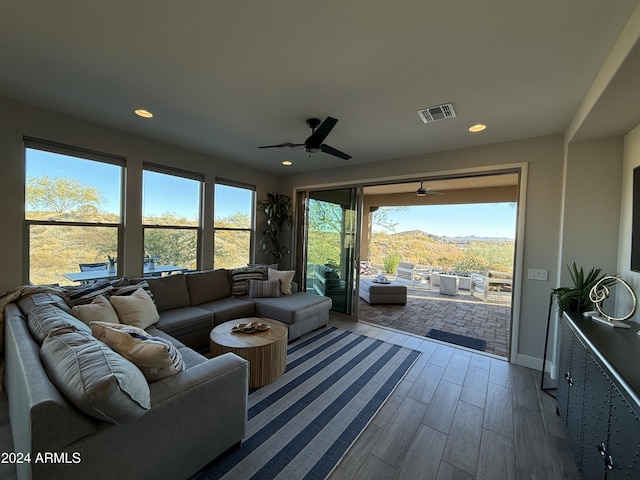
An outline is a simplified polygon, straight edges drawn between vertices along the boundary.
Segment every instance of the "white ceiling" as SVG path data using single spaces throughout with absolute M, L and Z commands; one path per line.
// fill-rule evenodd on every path
M 310 155 L 299 149 L 258 150 L 256 146 L 286 142 L 301 143 L 310 134 L 305 118 L 333 116 L 340 119 L 326 143 L 352 155 L 350 165 L 477 145 L 564 132 L 639 0 L 498 0 L 490 1 L 450 0 L 366 0 L 176 1 L 139 0 L 79 1 L 3 0 L 0 6 L 0 95 L 12 98 L 280 174 L 343 166 L 346 161 L 321 153 Z M 418 109 L 452 101 L 458 117 L 424 125 L 416 113 Z M 147 108 L 156 116 L 145 121 L 133 115 L 133 108 Z M 483 133 L 469 134 L 466 128 L 479 121 L 489 126 Z M 279 162 L 290 159 L 295 165 L 284 168 Z

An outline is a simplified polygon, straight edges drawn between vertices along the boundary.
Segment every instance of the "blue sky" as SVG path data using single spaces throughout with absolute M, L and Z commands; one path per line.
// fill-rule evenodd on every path
M 119 168 L 112 165 L 38 150 L 29 149 L 27 156 L 27 175 L 32 178 L 47 174 L 52 177 L 64 177 L 76 179 L 83 184 L 97 188 L 102 194 L 105 201 L 101 207 L 102 210 L 113 213 L 119 213 Z M 191 219 L 196 217 L 199 204 L 199 191 L 196 182 L 182 178 L 146 172 L 145 200 L 143 210 L 145 215 L 161 215 L 168 212 Z M 219 197 L 216 206 L 216 216 L 225 217 L 243 210 L 241 206 L 247 205 L 247 191 L 240 189 L 223 186 L 218 186 L 225 193 Z
M 455 205 L 440 205 L 416 206 L 408 207 L 402 210 L 392 210 L 387 213 L 390 220 L 398 223 L 395 229 L 395 233 L 414 230 L 420 230 L 431 234 L 450 237 L 463 236 L 501 237 L 515 239 L 517 207 L 515 203 L 492 203 L 490 204 Z M 374 223 L 373 227 L 374 231 L 382 231 Z

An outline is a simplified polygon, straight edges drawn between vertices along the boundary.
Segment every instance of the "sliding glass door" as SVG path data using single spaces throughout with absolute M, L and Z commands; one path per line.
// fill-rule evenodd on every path
M 298 260 L 303 268 L 303 281 L 307 292 L 330 297 L 333 305 L 332 310 L 349 315 L 356 315 L 357 305 L 356 288 L 358 279 L 359 233 L 360 218 L 358 204 L 360 196 L 358 188 L 342 188 L 330 190 L 307 191 L 299 193 L 299 203 L 301 214 L 299 223 L 302 227 L 298 233 Z

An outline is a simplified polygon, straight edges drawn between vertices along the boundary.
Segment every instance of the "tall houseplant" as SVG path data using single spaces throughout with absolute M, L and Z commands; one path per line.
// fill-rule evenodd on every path
M 291 213 L 291 197 L 287 195 L 275 193 L 276 194 L 269 193 L 266 200 L 259 200 L 258 207 L 264 212 L 266 219 L 266 227 L 263 233 L 263 237 L 260 242 L 264 252 L 271 255 L 275 262 L 279 262 L 286 254 L 290 254 L 290 248 L 281 245 L 281 239 L 282 231 L 285 226 L 291 227 L 293 224 L 293 217 Z
M 582 267 L 578 268 L 574 262 L 571 266 L 567 266 L 573 282 L 573 286 L 569 287 L 560 287 L 552 290 L 551 295 L 555 298 L 559 311 L 564 311 L 581 312 L 593 309 L 593 304 L 589 298 L 589 294 L 592 288 L 604 275 L 601 275 L 601 268 L 592 268 L 585 274 Z

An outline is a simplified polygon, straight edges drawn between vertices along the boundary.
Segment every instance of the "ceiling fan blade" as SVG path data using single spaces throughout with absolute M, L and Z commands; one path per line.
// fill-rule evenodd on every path
M 296 144 L 289 142 L 280 144 L 272 145 L 268 145 L 256 147 L 261 149 L 268 148 L 292 148 L 304 146 L 304 144 Z
M 320 125 L 308 138 L 306 142 L 306 146 L 310 148 L 319 148 L 322 144 L 325 139 L 331 131 L 338 121 L 338 120 L 334 118 L 329 116 L 323 121 Z
M 324 144 L 320 145 L 320 149 L 322 152 L 330 154 L 348 161 L 352 157 L 349 155 L 328 145 Z

